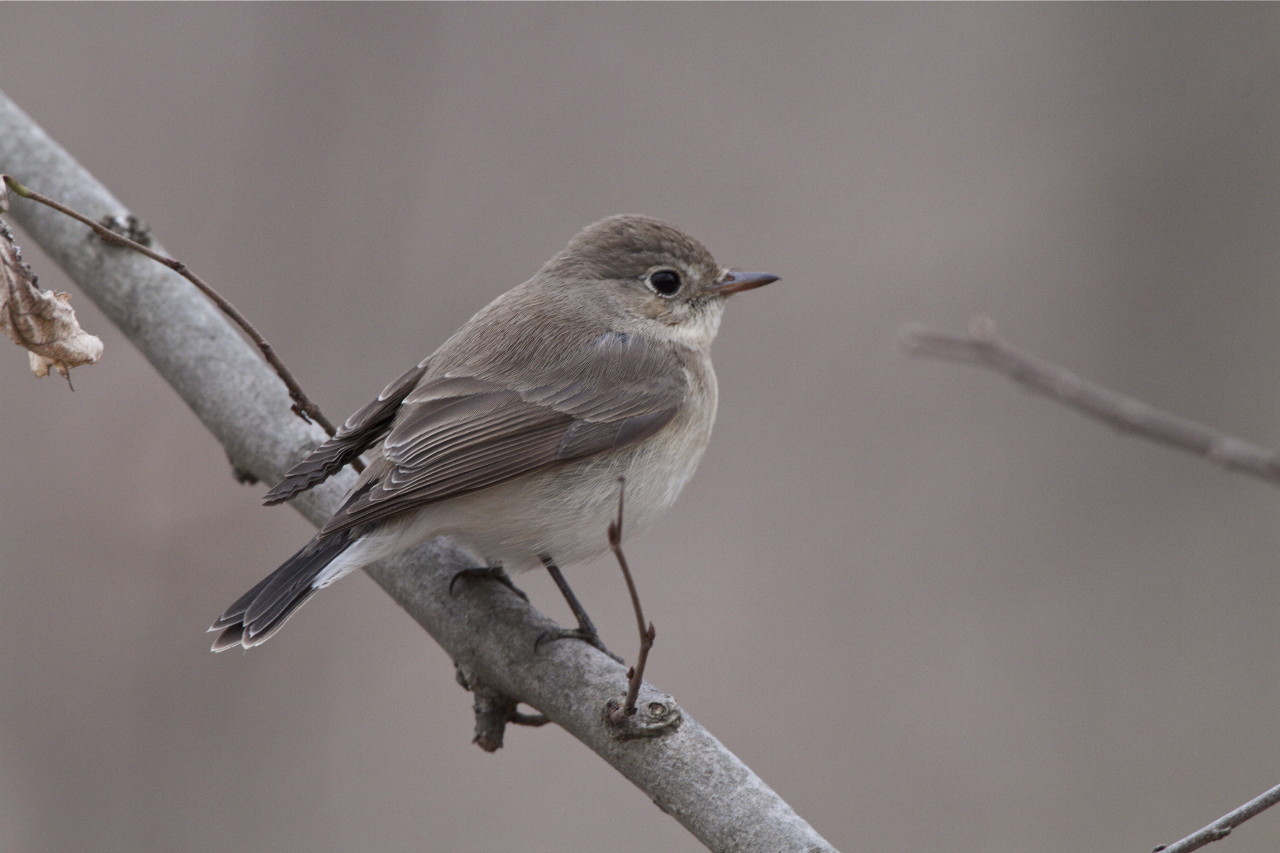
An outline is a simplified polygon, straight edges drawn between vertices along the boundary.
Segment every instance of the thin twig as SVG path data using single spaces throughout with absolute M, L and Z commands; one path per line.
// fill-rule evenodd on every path
M 334 434 L 335 428 L 322 413 L 317 405 L 308 398 L 295 378 L 275 353 L 271 345 L 239 310 L 180 261 L 157 253 L 146 246 L 128 238 L 62 204 L 27 187 L 9 175 L 2 175 L 4 184 L 17 195 L 51 208 L 88 226 L 105 242 L 124 247 L 143 255 L 171 269 L 186 279 L 217 305 L 254 342 L 286 386 L 293 402 L 293 411 L 305 421 L 318 423 L 330 436 Z M 357 471 L 362 467 L 356 459 Z
M 640 645 L 636 665 L 628 670 L 628 689 L 625 702 L 611 714 L 613 721 L 617 722 L 636 713 L 636 702 L 642 682 L 648 655 L 656 636 L 654 625 L 646 622 L 637 589 L 621 546 L 625 487 L 625 477 L 620 476 L 617 513 L 615 520 L 610 523 L 608 530 L 609 545 L 620 566 L 627 584 L 637 621 L 640 635 Z
M 1228 469 L 1252 475 L 1276 485 L 1280 483 L 1280 453 L 1228 435 L 1204 424 L 1172 414 L 1084 379 L 1064 369 L 1015 348 L 998 338 L 989 320 L 974 322 L 969 335 L 956 335 L 913 325 L 904 326 L 898 333 L 897 342 L 907 353 L 987 367 L 1005 375 L 1024 386 L 1073 408 L 1089 417 L 1105 422 L 1121 431 L 1135 434 L 1194 453 Z
M 1190 835 L 1172 844 L 1155 847 L 1154 853 L 1189 853 L 1228 836 L 1234 828 L 1280 801 L 1280 786 L 1279 784 Z

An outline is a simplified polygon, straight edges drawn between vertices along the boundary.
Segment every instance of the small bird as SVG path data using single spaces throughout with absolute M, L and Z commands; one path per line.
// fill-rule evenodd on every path
M 620 478 L 625 478 L 627 535 L 646 529 L 670 506 L 693 473 L 708 442 L 717 406 L 717 387 L 709 352 L 728 296 L 777 281 L 777 275 L 723 269 L 698 241 L 656 218 L 620 214 L 586 227 L 532 278 L 492 301 L 427 358 L 390 384 L 292 469 L 265 495 L 264 504 L 281 503 L 316 485 L 373 447 L 367 466 L 341 505 L 310 542 L 230 606 L 208 630 L 219 632 L 212 651 L 263 644 L 315 592 L 356 569 L 438 536 L 448 535 L 495 571 L 517 572 L 544 565 L 561 581 L 558 566 L 597 557 L 608 549 L 607 528 L 616 511 Z M 565 635 L 590 634 L 578 607 L 580 630 Z

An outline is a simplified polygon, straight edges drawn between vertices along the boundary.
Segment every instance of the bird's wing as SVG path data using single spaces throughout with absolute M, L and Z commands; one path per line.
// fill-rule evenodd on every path
M 285 501 L 315 486 L 352 461 L 384 436 L 390 430 L 395 414 L 405 399 L 420 381 L 426 372 L 428 362 L 424 361 L 408 371 L 388 385 L 376 398 L 353 414 L 334 435 L 319 445 L 306 457 L 290 469 L 284 476 L 263 498 L 264 504 L 271 505 Z
M 377 457 L 345 504 L 323 528 L 322 534 L 343 530 L 483 488 L 545 468 L 638 442 L 654 434 L 675 416 L 687 393 L 688 379 L 680 359 L 671 348 L 651 343 L 638 336 L 608 331 L 564 357 L 553 368 L 528 368 L 513 375 L 479 377 L 452 372 L 424 382 L 404 398 Z

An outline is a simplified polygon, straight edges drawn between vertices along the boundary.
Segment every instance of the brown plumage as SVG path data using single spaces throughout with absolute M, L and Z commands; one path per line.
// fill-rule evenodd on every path
M 438 535 L 453 535 L 490 564 L 518 570 L 548 561 L 571 562 L 605 551 L 608 515 L 616 498 L 617 476 L 628 477 L 628 532 L 646 526 L 673 501 L 699 460 L 714 419 L 717 390 L 708 352 L 727 295 L 776 280 L 771 275 L 734 273 L 720 267 L 701 244 L 671 226 L 647 217 L 618 215 L 586 228 L 532 278 L 482 309 L 431 356 L 401 376 L 291 470 L 266 496 L 265 503 L 279 503 L 319 483 L 367 450 L 374 450 L 368 466 L 340 507 L 312 541 L 224 612 L 210 629 L 220 632 L 214 651 L 264 642 L 315 591 L 358 567 Z

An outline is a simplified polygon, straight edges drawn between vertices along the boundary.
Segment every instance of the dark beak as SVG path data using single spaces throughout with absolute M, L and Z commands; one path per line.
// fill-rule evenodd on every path
M 726 296 L 736 293 L 757 288 L 779 280 L 779 277 L 770 273 L 756 272 L 746 272 L 735 270 L 730 270 L 727 276 L 717 285 L 715 292 L 719 295 Z

